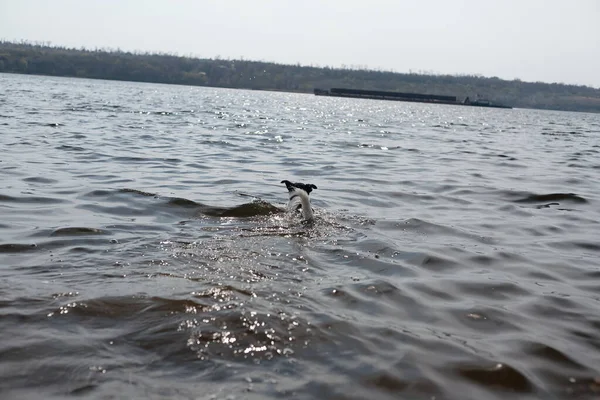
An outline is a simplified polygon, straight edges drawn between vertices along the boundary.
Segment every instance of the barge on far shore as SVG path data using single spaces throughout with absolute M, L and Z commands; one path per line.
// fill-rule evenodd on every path
M 462 102 L 458 100 L 456 96 L 409 93 L 370 90 L 335 88 L 328 89 L 314 89 L 314 94 L 320 96 L 328 96 L 373 99 L 412 102 L 416 102 L 438 104 L 457 105 L 499 108 L 512 109 L 511 106 L 493 103 L 487 100 L 470 100 L 468 96 Z

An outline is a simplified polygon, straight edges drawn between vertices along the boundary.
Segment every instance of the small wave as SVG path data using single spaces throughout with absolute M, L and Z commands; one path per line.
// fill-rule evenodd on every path
M 154 111 L 150 113 L 154 115 L 167 116 L 176 116 L 180 113 L 176 112 L 170 111 Z
M 528 393 L 533 391 L 534 387 L 531 381 L 521 372 L 514 367 L 506 364 L 490 362 L 486 365 L 458 365 L 452 367 L 454 371 L 464 378 L 468 380 L 483 386 L 500 388 L 514 392 Z
M 142 157 L 126 157 L 121 156 L 117 157 L 114 157 L 113 160 L 119 162 L 123 162 L 127 163 L 132 162 L 143 162 L 150 161 L 150 159 Z
M 574 249 L 578 249 L 590 251 L 600 252 L 600 244 L 588 241 L 562 241 L 558 242 L 549 243 L 549 245 L 558 248 L 569 249 L 573 250 Z
M 67 227 L 65 228 L 60 228 L 53 231 L 49 236 L 71 236 L 92 235 L 105 235 L 110 233 L 99 228 L 77 227 Z
M 213 206 L 185 198 L 177 197 L 167 197 L 164 204 L 171 209 L 178 209 L 176 208 L 196 210 L 199 214 L 211 217 L 220 217 L 249 218 L 282 213 L 286 211 L 263 200 L 256 200 L 252 202 L 228 207 Z M 125 193 L 131 193 L 142 196 L 160 198 L 158 194 L 146 192 L 135 189 L 121 189 L 120 192 Z M 87 196 L 95 197 L 98 196 L 106 196 L 110 195 L 110 191 L 100 190 L 96 190 L 87 194 Z
M 168 205 L 171 206 L 187 208 L 195 208 L 202 207 L 203 205 L 194 201 L 188 199 L 182 198 L 170 198 L 167 202 Z
M 183 198 L 169 198 L 167 205 L 172 206 L 186 208 L 197 208 L 201 214 L 211 217 L 224 217 L 247 218 L 270 215 L 284 212 L 284 210 L 265 201 L 259 200 L 230 207 L 221 207 L 205 205 L 195 201 Z
M 35 176 L 36 177 L 32 177 L 24 178 L 23 181 L 27 182 L 40 183 L 53 184 L 58 182 L 57 180 L 43 177 Z
M 0 253 L 19 253 L 24 252 L 31 251 L 36 249 L 36 244 L 24 244 L 12 243 L 9 243 L 5 244 L 0 244 Z
M 78 146 L 63 145 L 55 147 L 57 150 L 74 151 L 85 151 L 86 149 L 82 147 Z
M 203 214 L 210 216 L 221 217 L 228 217 L 247 218 L 259 216 L 264 216 L 283 212 L 285 211 L 265 201 L 260 200 L 228 208 L 216 208 L 212 207 L 208 209 L 203 210 Z
M 28 122 L 27 124 L 29 125 L 44 126 L 56 128 L 63 126 L 65 125 L 60 123 L 55 123 L 37 122 Z
M 458 228 L 430 222 L 416 218 L 411 218 L 404 221 L 379 221 L 378 224 L 382 229 L 389 230 L 406 230 L 431 235 L 462 237 L 472 239 L 482 243 L 494 243 L 495 241 L 492 237 L 484 236 Z
M 588 201 L 584 198 L 576 194 L 572 193 L 557 193 L 541 194 L 527 193 L 520 196 L 524 195 L 524 197 L 517 198 L 514 202 L 519 203 L 536 203 L 540 202 L 544 203 L 548 203 L 560 201 L 564 201 L 578 203 L 587 203 Z
M 560 203 L 552 202 L 550 203 L 538 205 L 535 207 L 538 209 L 546 208 L 550 208 L 552 206 L 560 205 Z
M 200 169 L 204 170 L 208 170 L 210 169 L 210 165 L 205 164 L 201 163 L 188 163 L 184 165 L 184 167 L 189 168 Z
M 181 357 L 227 360 L 231 361 L 237 359 L 269 360 L 278 357 L 287 357 L 304 348 L 314 335 L 309 322 L 295 316 L 283 313 L 248 310 L 244 303 L 254 297 L 253 293 L 226 286 L 208 288 L 202 291 L 192 293 L 193 297 L 179 298 L 152 297 L 148 298 L 112 297 L 96 298 L 87 300 L 71 301 L 48 313 L 48 317 L 80 321 L 91 317 L 100 325 L 112 326 L 115 320 L 125 321 L 122 325 L 120 335 L 115 341 L 128 341 L 133 339 L 140 348 L 159 352 L 166 358 L 172 357 L 181 360 Z M 143 319 L 131 320 L 134 315 L 143 315 Z
M 518 160 L 517 159 L 517 158 L 503 154 L 497 154 L 497 157 L 505 159 L 512 161 Z
M 154 193 L 145 192 L 140 190 L 124 188 L 125 189 L 121 189 L 120 192 L 127 193 L 132 193 L 144 196 L 151 197 L 155 197 L 158 195 Z M 97 192 L 101 192 L 99 191 L 95 191 L 91 193 Z
M 67 201 L 59 199 L 47 197 L 31 196 L 15 197 L 7 195 L 0 194 L 0 202 L 11 203 L 18 203 L 23 204 L 23 203 L 46 204 L 55 204 L 64 203 Z

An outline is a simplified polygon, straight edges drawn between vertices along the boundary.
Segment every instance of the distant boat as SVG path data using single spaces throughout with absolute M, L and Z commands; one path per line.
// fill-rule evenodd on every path
M 372 90 L 350 89 L 340 88 L 322 89 L 314 88 L 314 94 L 318 96 L 326 96 L 343 97 L 373 99 L 399 101 L 429 103 L 438 104 L 459 105 L 483 107 L 505 108 L 510 109 L 513 107 L 493 103 L 487 100 L 477 100 L 471 101 L 468 96 L 463 102 L 458 101 L 456 96 L 412 93 L 394 92 Z
M 479 99 L 471 101 L 468 96 L 463 102 L 463 105 L 482 107 L 503 108 L 512 109 L 512 107 L 500 104 L 496 104 L 486 99 Z

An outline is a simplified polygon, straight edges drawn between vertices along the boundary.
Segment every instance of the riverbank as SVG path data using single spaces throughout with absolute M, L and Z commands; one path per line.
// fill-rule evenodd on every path
M 600 90 L 590 87 L 552 83 L 509 81 L 494 77 L 408 74 L 385 71 L 361 70 L 281 64 L 259 61 L 212 59 L 187 57 L 169 54 L 136 53 L 101 49 L 73 49 L 26 43 L 0 42 L 0 72 L 85 78 L 232 88 L 312 93 L 315 88 L 334 87 L 414 93 L 434 93 L 462 98 L 477 96 L 492 99 L 498 103 L 520 108 L 546 109 L 568 111 L 600 112 Z

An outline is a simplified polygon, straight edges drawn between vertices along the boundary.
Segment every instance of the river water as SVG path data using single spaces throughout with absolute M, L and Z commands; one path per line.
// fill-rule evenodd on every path
M 600 116 L 594 114 L 482 108 L 320 97 L 297 94 L 0 74 L 0 398 L 5 399 L 65 398 L 302 399 L 583 399 L 600 397 Z M 308 225 L 284 211 L 288 196 L 281 179 L 316 184 L 311 196 L 317 220 Z

